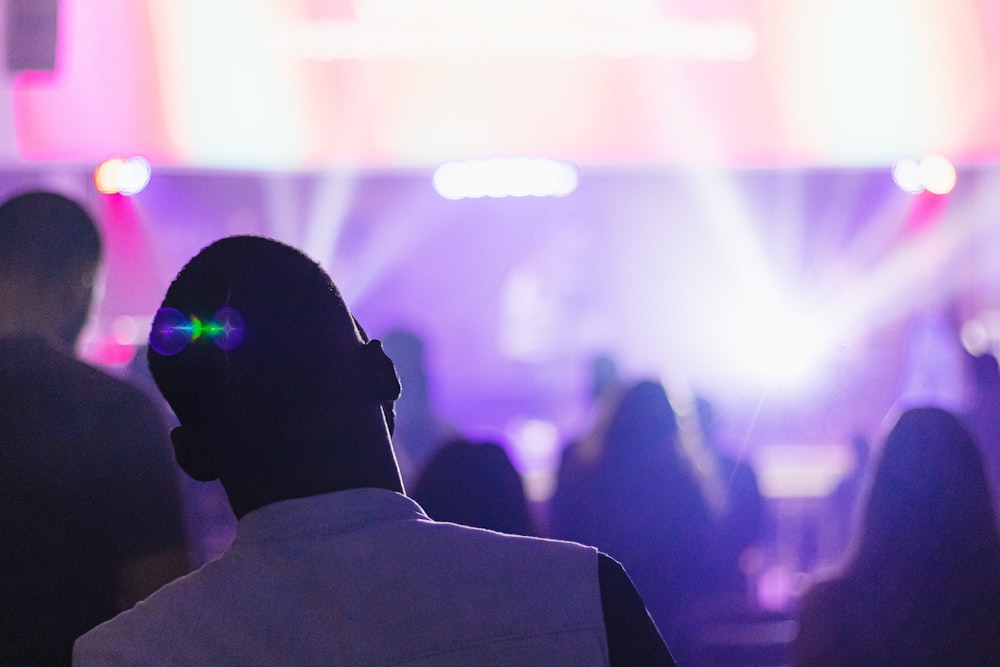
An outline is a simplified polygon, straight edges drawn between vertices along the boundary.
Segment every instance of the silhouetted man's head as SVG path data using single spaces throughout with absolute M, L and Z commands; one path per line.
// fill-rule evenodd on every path
M 391 362 L 376 341 L 367 342 L 330 277 L 312 260 L 291 246 L 260 237 L 240 236 L 221 239 L 202 250 L 183 268 L 168 290 L 159 313 L 170 312 L 171 317 L 155 319 L 148 354 L 152 374 L 189 437 L 230 459 L 255 456 L 280 457 L 280 452 L 264 450 L 277 447 L 312 446 L 313 441 L 334 439 L 340 430 L 350 429 L 359 414 L 386 417 L 380 408 L 398 397 L 400 387 Z M 220 471 L 200 471 L 184 466 L 196 478 L 210 477 Z M 179 327 L 186 338 L 177 350 L 173 336 Z M 231 335 L 222 329 L 228 325 L 243 329 Z
M 101 243 L 98 230 L 93 220 L 81 206 L 64 196 L 48 192 L 32 192 L 16 196 L 0 206 L 0 332 L 15 333 L 33 332 L 57 338 L 70 347 L 74 344 L 87 319 L 93 286 L 101 255 Z

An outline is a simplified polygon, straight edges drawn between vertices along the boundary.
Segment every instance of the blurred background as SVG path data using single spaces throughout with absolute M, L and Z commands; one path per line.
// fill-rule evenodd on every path
M 731 456 L 751 465 L 776 521 L 760 567 L 761 599 L 778 605 L 795 591 L 796 577 L 837 559 L 844 544 L 825 520 L 830 495 L 858 466 L 858 438 L 876 443 L 898 407 L 922 402 L 963 410 L 970 394 L 965 352 L 993 353 L 1000 343 L 1000 3 L 987 0 L 586 0 L 9 0 L 0 0 L 6 65 L 0 78 L 0 195 L 46 186 L 80 198 L 99 216 L 108 246 L 103 295 L 79 352 L 115 372 L 129 365 L 168 283 L 187 259 L 217 237 L 239 233 L 264 234 L 302 247 L 329 270 L 360 320 L 374 337 L 405 328 L 423 341 L 430 399 L 441 418 L 468 435 L 505 442 L 535 504 L 548 500 L 563 444 L 593 425 L 594 359 L 612 360 L 617 378 L 661 378 L 681 406 L 696 396 L 711 399 L 719 440 Z

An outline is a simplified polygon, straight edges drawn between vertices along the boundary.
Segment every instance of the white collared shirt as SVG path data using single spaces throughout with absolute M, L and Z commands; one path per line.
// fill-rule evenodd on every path
M 596 550 L 576 544 L 506 535 L 429 520 L 414 501 L 391 491 L 365 488 L 279 502 L 258 509 L 242 517 L 233 546 L 219 559 L 168 585 L 135 607 L 76 640 L 74 665 L 469 665 L 473 664 L 608 665 L 608 651 L 601 605 Z

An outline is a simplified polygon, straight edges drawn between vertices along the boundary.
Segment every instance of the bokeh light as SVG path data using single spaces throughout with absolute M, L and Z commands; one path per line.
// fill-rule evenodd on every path
M 898 187 L 905 192 L 912 194 L 918 194 L 924 191 L 925 187 L 921 181 L 920 174 L 920 163 L 916 160 L 912 158 L 901 158 L 894 163 L 892 171 L 893 178 Z
M 983 354 L 990 350 L 991 344 L 991 338 L 990 333 L 984 322 L 978 319 L 970 319 L 963 323 L 960 334 L 961 341 L 964 349 L 970 354 L 974 356 L 978 356 Z
M 219 349 L 228 352 L 238 347 L 244 340 L 246 329 L 244 319 L 238 310 L 229 306 L 225 306 L 215 313 L 211 321 L 206 326 L 207 333 Z
M 141 336 L 139 326 L 135 318 L 127 315 L 122 315 L 115 318 L 112 324 L 112 336 L 118 345 L 134 345 L 139 341 Z
M 120 174 L 125 166 L 125 160 L 119 157 L 115 157 L 104 161 L 99 165 L 95 171 L 94 179 L 96 187 L 101 193 L 108 194 L 114 194 L 119 192 L 120 188 Z
M 177 309 L 167 307 L 159 309 L 155 316 L 151 326 L 149 341 L 150 347 L 159 354 L 165 356 L 171 356 L 183 350 L 194 337 L 193 322 Z
M 151 175 L 151 168 L 149 163 L 144 157 L 134 156 L 127 159 L 119 157 L 110 158 L 101 163 L 95 171 L 94 179 L 97 189 L 104 194 L 120 194 L 128 196 L 137 194 L 143 190 L 149 182 Z
M 957 178 L 956 170 L 950 160 L 940 154 L 933 154 L 925 157 L 921 162 L 919 168 L 920 181 L 928 192 L 940 195 L 947 194 L 954 188 Z

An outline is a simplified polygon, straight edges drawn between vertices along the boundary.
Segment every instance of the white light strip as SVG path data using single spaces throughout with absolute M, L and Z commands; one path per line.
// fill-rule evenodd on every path
M 436 169 L 433 179 L 435 190 L 445 199 L 520 197 L 564 196 L 574 192 L 578 183 L 578 173 L 576 167 L 570 163 L 546 159 L 510 158 L 492 158 L 494 159 L 460 161 L 444 163 Z
M 849 445 L 840 443 L 814 443 L 798 445 L 761 445 L 754 452 L 754 466 L 762 495 L 769 498 L 818 498 L 828 496 L 857 464 L 853 450 Z
M 606 24 L 467 25 L 457 26 L 420 26 L 339 21 L 317 21 L 292 24 L 281 34 L 280 43 L 285 52 L 299 57 L 318 61 L 397 58 L 500 57 L 584 58 L 593 57 L 620 58 L 653 57 L 712 62 L 743 61 L 751 59 L 757 51 L 757 38 L 751 26 L 741 21 L 698 22 L 678 19 L 657 19 L 644 23 L 610 25 Z

